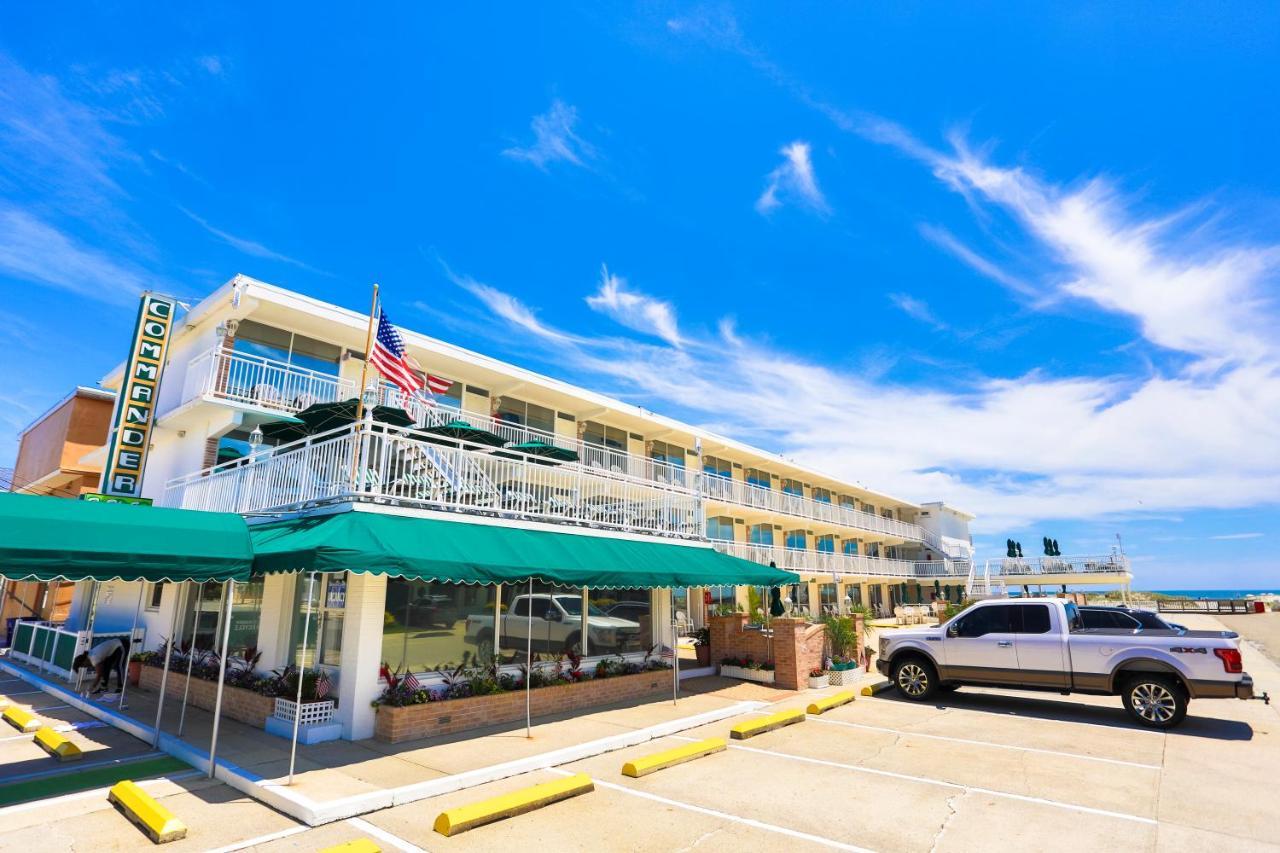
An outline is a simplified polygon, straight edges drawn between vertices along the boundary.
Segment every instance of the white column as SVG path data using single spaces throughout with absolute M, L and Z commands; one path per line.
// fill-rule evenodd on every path
M 375 715 L 371 703 L 378 695 L 379 668 L 382 660 L 382 635 L 387 583 L 387 576 L 349 573 L 346 593 L 338 691 L 339 704 L 335 718 L 343 725 L 343 739 L 355 740 L 373 737 Z

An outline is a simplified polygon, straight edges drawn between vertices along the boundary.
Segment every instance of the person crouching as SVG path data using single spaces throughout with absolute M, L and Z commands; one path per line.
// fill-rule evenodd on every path
M 88 691 L 91 695 L 109 690 L 111 672 L 116 672 L 118 688 L 123 688 L 125 673 L 125 661 L 127 649 L 121 639 L 112 638 L 103 641 L 76 657 L 73 663 L 73 670 L 94 669 L 95 678 Z

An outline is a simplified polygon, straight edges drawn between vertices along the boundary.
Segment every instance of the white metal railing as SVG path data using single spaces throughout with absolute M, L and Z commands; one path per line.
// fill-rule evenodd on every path
M 924 529 L 917 525 L 836 504 L 811 499 L 720 476 L 708 476 L 703 479 L 707 499 L 733 503 L 799 517 L 916 541 L 926 541 Z
M 693 490 L 571 463 L 552 465 L 536 457 L 468 445 L 454 446 L 425 441 L 416 433 L 379 424 L 347 426 L 172 480 L 165 486 L 164 505 L 194 509 L 245 512 L 276 511 L 341 500 L 370 500 L 490 515 L 503 515 L 684 537 L 701 537 L 704 527 Z
M 295 412 L 315 403 L 345 400 L 356 396 L 355 383 L 349 380 L 256 355 L 228 350 L 218 346 L 199 355 L 188 364 L 183 388 L 183 402 L 206 396 L 287 412 Z
M 476 427 L 495 433 L 511 444 L 536 441 L 574 451 L 585 466 L 615 473 L 681 486 L 691 486 L 695 473 L 681 466 L 632 454 L 628 452 L 605 447 L 570 436 L 566 436 L 464 409 L 439 399 L 431 400 L 405 394 L 395 387 L 383 384 L 380 389 L 380 399 L 383 404 L 404 408 L 420 426 L 440 425 L 452 420 L 460 420 Z
M 800 572 L 842 575 L 908 578 L 919 577 L 915 570 L 916 564 L 911 561 L 827 552 L 771 545 L 713 540 L 712 546 L 726 554 L 766 565 L 772 562 L 779 568 Z
M 987 559 L 984 575 L 1001 577 L 1046 575 L 1047 574 L 1107 574 L 1128 573 L 1130 569 L 1127 557 L 1120 554 L 1107 555 L 1055 557 L 1007 558 Z
M 914 574 L 919 577 L 946 577 L 967 576 L 970 571 L 971 562 L 967 560 L 945 559 L 941 560 L 919 561 L 914 562 Z

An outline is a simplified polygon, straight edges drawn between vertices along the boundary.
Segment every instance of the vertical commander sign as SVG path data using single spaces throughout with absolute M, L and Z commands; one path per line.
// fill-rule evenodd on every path
M 107 495 L 134 497 L 141 496 L 143 474 L 155 415 L 155 407 L 164 366 L 176 302 L 170 298 L 146 292 L 142 298 L 137 322 L 115 410 L 106 466 L 104 470 L 101 491 Z

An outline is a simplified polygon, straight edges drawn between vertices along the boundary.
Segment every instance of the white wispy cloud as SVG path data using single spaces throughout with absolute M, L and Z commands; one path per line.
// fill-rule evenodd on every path
M 795 141 L 779 149 L 784 161 L 767 175 L 765 188 L 755 202 L 755 209 L 764 216 L 785 203 L 791 202 L 823 215 L 829 214 L 830 209 L 824 196 L 819 187 L 813 168 L 809 144 L 802 141 Z
M 946 251 L 980 274 L 1023 296 L 1032 298 L 1041 302 L 1046 299 L 1046 293 L 1019 277 L 1009 273 L 993 262 L 978 254 L 959 240 L 947 229 L 940 226 L 922 223 L 918 227 L 918 232 L 928 240 Z
M 305 270 L 323 275 L 332 275 L 295 258 L 279 253 L 256 241 L 236 236 L 213 226 L 203 218 L 184 207 L 178 207 L 182 212 L 208 232 L 233 248 L 247 255 L 255 257 L 289 264 Z
M 925 301 L 904 293 L 891 293 L 887 296 L 893 304 L 907 315 L 934 328 L 939 331 L 945 331 L 949 326 L 936 316 Z
M 647 334 L 652 334 L 677 347 L 682 343 L 675 310 L 670 303 L 627 288 L 626 280 L 610 273 L 606 267 L 602 266 L 600 282 L 596 293 L 587 297 L 586 302 L 592 309 L 605 314 L 630 329 Z
M 575 129 L 578 119 L 577 109 L 557 98 L 552 103 L 547 112 L 534 116 L 530 124 L 535 138 L 528 146 L 514 146 L 503 150 L 501 154 L 512 159 L 528 162 L 543 170 L 550 164 L 556 162 L 566 162 L 576 166 L 583 167 L 597 156 L 595 148 L 578 134 Z
M 155 280 L 129 262 L 90 247 L 26 210 L 0 203 L 0 273 L 20 280 L 53 287 L 96 301 L 125 304 L 133 300 L 145 289 L 155 286 Z
M 1248 532 L 1242 533 L 1216 535 L 1209 537 L 1214 540 L 1244 540 L 1261 538 L 1265 535 L 1260 532 Z

